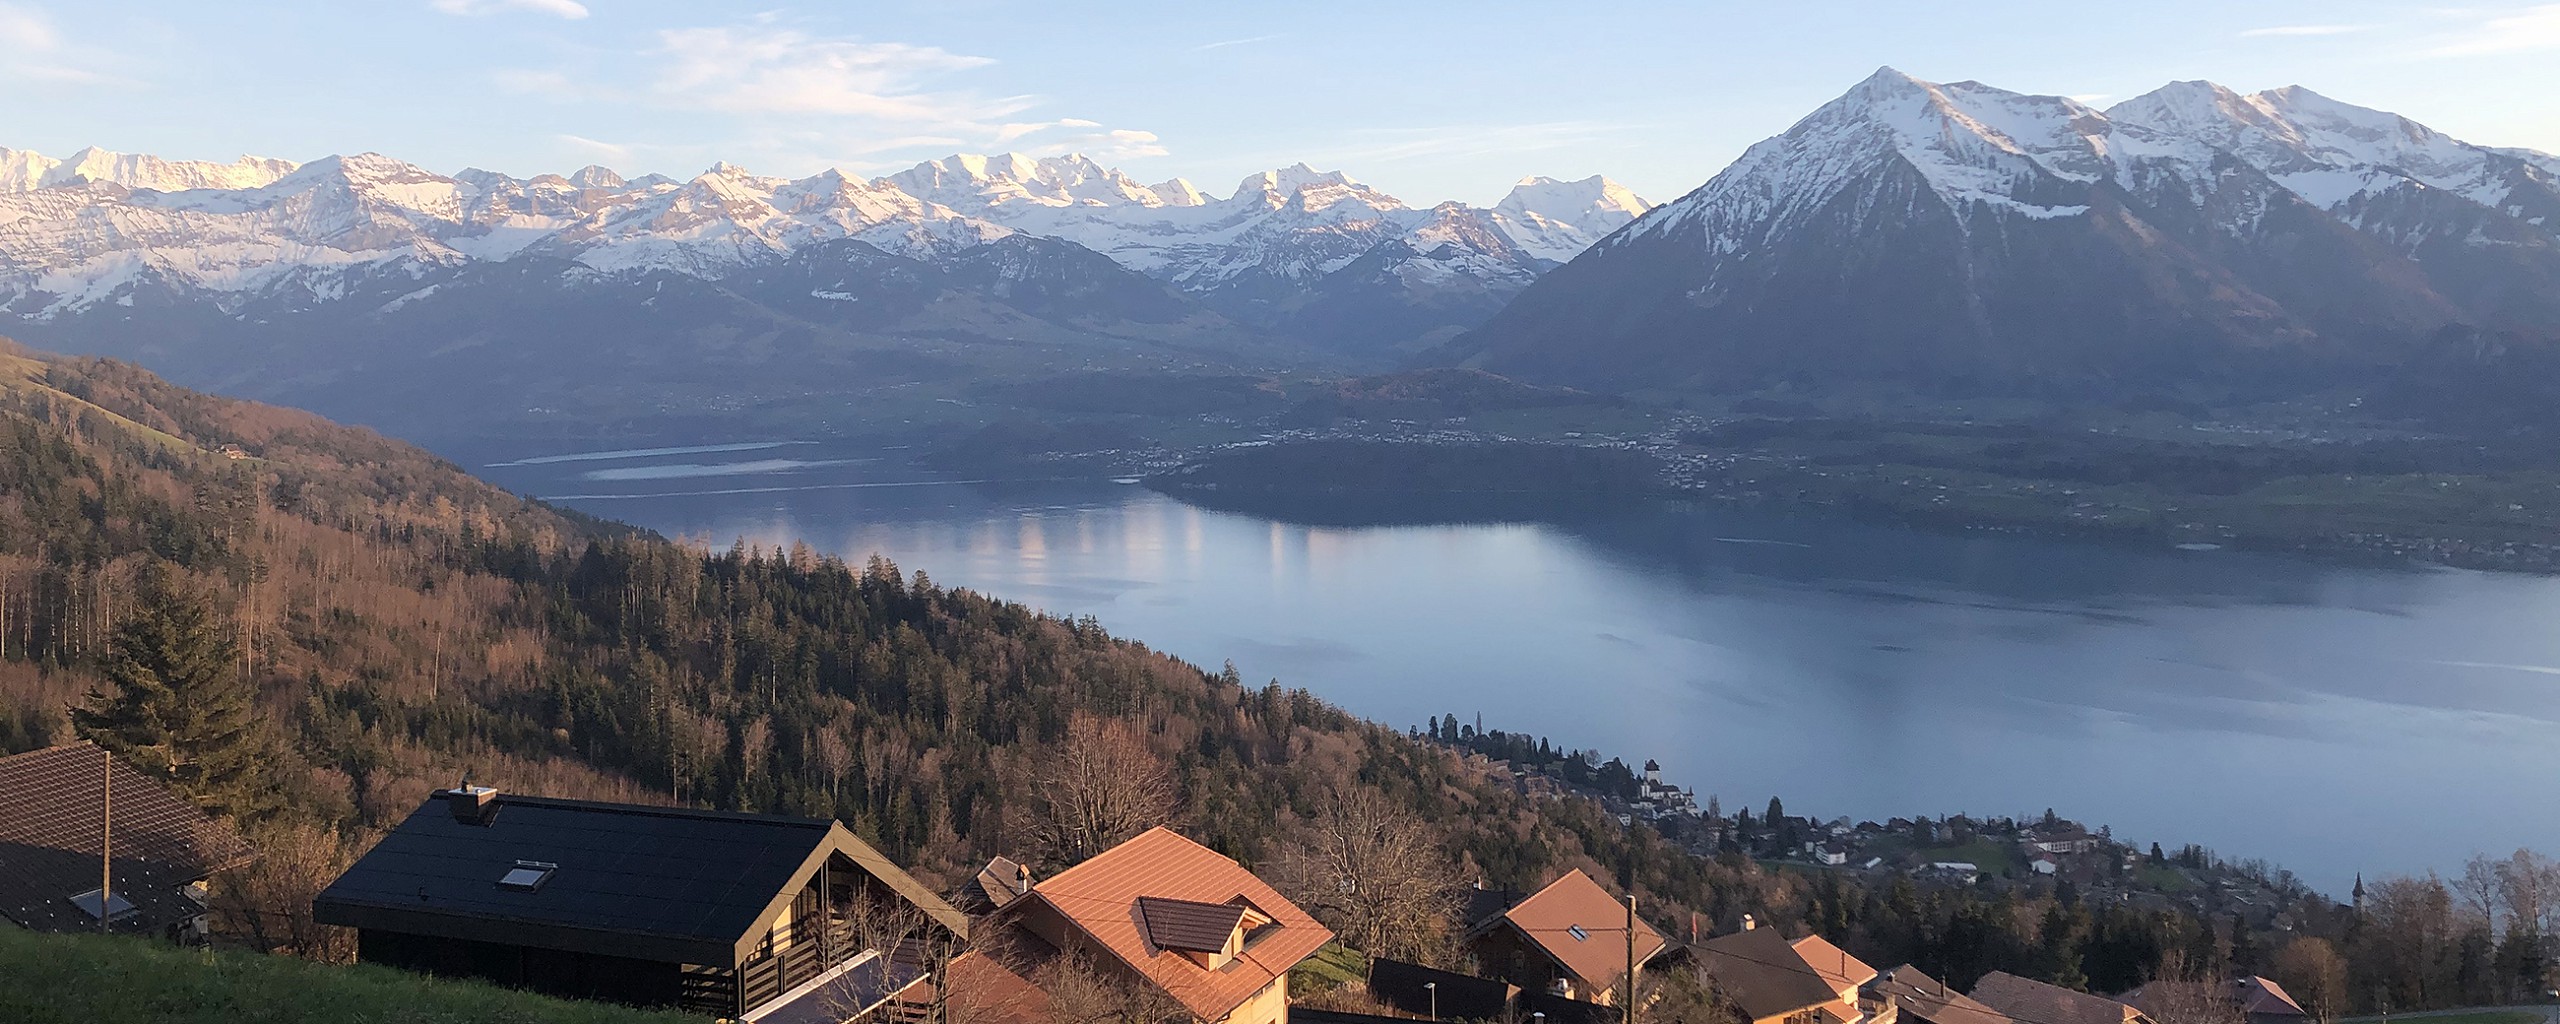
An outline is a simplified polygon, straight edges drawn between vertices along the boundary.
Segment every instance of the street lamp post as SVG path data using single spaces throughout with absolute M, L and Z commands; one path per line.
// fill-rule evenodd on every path
M 1436 982 L 1427 982 L 1424 986 L 1430 997 L 1430 1020 L 1437 1022 L 1436 997 Z

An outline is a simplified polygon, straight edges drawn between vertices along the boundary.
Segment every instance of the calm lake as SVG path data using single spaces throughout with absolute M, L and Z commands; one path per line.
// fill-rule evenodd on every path
M 1792 813 L 1855 816 L 2064 813 L 2140 842 L 2202 843 L 2231 858 L 2265 857 L 2340 895 L 2354 874 L 2458 870 L 2471 853 L 2529 846 L 2560 853 L 2560 579 L 2457 571 L 2376 569 L 2227 551 L 2186 551 L 1903 530 L 1815 513 L 1743 512 L 1661 501 L 1572 506 L 1387 502 L 1257 512 L 1207 510 L 1130 485 L 1045 482 L 951 482 L 877 470 L 904 453 L 834 453 L 814 445 L 723 445 L 478 462 L 471 468 L 511 488 L 668 533 L 771 545 L 800 541 L 857 561 L 875 552 L 936 579 L 1076 616 L 1213 668 L 1230 659 L 1250 682 L 1274 677 L 1401 728 L 1444 713 L 1664 766 L 1667 778 L 1737 808 L 1781 795 Z

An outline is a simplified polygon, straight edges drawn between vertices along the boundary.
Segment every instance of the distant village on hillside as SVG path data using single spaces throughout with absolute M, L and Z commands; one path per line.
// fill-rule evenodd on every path
M 1701 857 L 1732 856 L 1855 874 L 1876 882 L 1899 876 L 1926 885 L 2050 891 L 2067 885 L 2076 898 L 2160 911 L 2174 910 L 2240 921 L 2253 929 L 2291 933 L 2305 913 L 2334 914 L 2339 905 L 2284 870 L 2258 862 L 2227 863 L 2199 846 L 2139 848 L 2115 838 L 2105 825 L 2093 829 L 2049 811 L 2027 822 L 2005 817 L 1892 818 L 1883 822 L 1791 815 L 1775 796 L 1756 817 L 1747 807 L 1728 814 L 1714 795 L 1702 806 L 1694 790 L 1664 782 L 1659 762 L 1648 760 L 1639 772 L 1594 751 L 1561 751 L 1543 741 L 1454 721 L 1434 721 L 1425 737 L 1457 748 L 1510 776 L 1521 794 L 1550 797 L 1569 794 L 1598 800 L 1626 827 L 1649 827 Z

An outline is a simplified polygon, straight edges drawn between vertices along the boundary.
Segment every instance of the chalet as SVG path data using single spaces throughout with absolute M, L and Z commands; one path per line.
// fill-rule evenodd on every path
M 1792 941 L 1790 945 L 1799 958 L 1839 996 L 1836 1001 L 1823 1007 L 1823 1012 L 1832 1024 L 1862 1024 L 1867 1016 L 1861 1007 L 1860 993 L 1863 987 L 1877 978 L 1877 971 L 1816 934 Z
M 2022 1024 L 1906 964 L 1883 973 L 1863 987 L 1862 994 L 1867 1005 L 1890 1008 L 1874 1015 L 1879 1018 L 1890 1014 L 1898 1024 Z
M 517 796 L 469 785 L 438 792 L 314 900 L 316 920 L 357 930 L 359 959 L 433 974 L 472 977 L 560 996 L 666 1007 L 763 1024 L 847 1019 L 922 981 L 929 967 L 901 953 L 940 935 L 965 936 L 968 921 L 928 889 L 833 820 Z
M 1970 997 L 2009 1018 L 2041 1024 L 2151 1024 L 2151 1019 L 2137 1008 L 2126 1003 L 2034 981 L 2003 972 L 1994 972 L 1977 981 Z
M 1044 880 L 1025 886 L 979 924 L 977 942 L 992 948 L 1024 951 L 1004 958 L 1014 968 L 1075 951 L 1126 984 L 1149 987 L 1181 1006 L 1193 1020 L 1207 1024 L 1284 1024 L 1288 1015 L 1288 973 L 1333 938 L 1334 934 L 1241 865 L 1169 829 L 1160 826 Z M 993 871 L 997 889 L 1006 888 L 999 868 Z
M 1614 999 L 1612 989 L 1624 977 L 1629 956 L 1627 907 L 1577 868 L 1499 913 L 1477 922 L 1462 936 L 1462 943 L 1493 976 L 1533 991 L 1607 1005 Z M 1667 940 L 1641 919 L 1636 920 L 1633 959 L 1639 968 L 1666 950 Z
M 1810 965 L 1794 946 L 1774 929 L 1757 928 L 1746 917 L 1744 929 L 1706 941 L 1691 950 L 1699 966 L 1754 1024 L 1839 1024 L 1842 1014 L 1857 1015 L 1853 998 L 1844 1012 L 1844 993 Z M 1845 975 L 1856 973 L 1855 960 L 1837 965 Z
M 250 859 L 250 850 L 233 829 L 91 743 L 80 742 L 0 758 L 0 917 L 24 929 L 49 932 L 97 932 L 103 924 L 113 931 L 194 943 L 205 936 L 206 903 L 213 874 Z

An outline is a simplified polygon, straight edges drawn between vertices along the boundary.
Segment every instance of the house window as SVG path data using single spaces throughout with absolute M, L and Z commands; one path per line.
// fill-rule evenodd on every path
M 501 888 L 514 891 L 529 892 L 537 891 L 557 869 L 557 865 L 551 863 L 519 860 L 498 880 L 497 885 Z
M 1578 924 L 1569 926 L 1568 931 L 1572 938 L 1578 941 L 1587 941 L 1590 937 L 1588 932 Z

